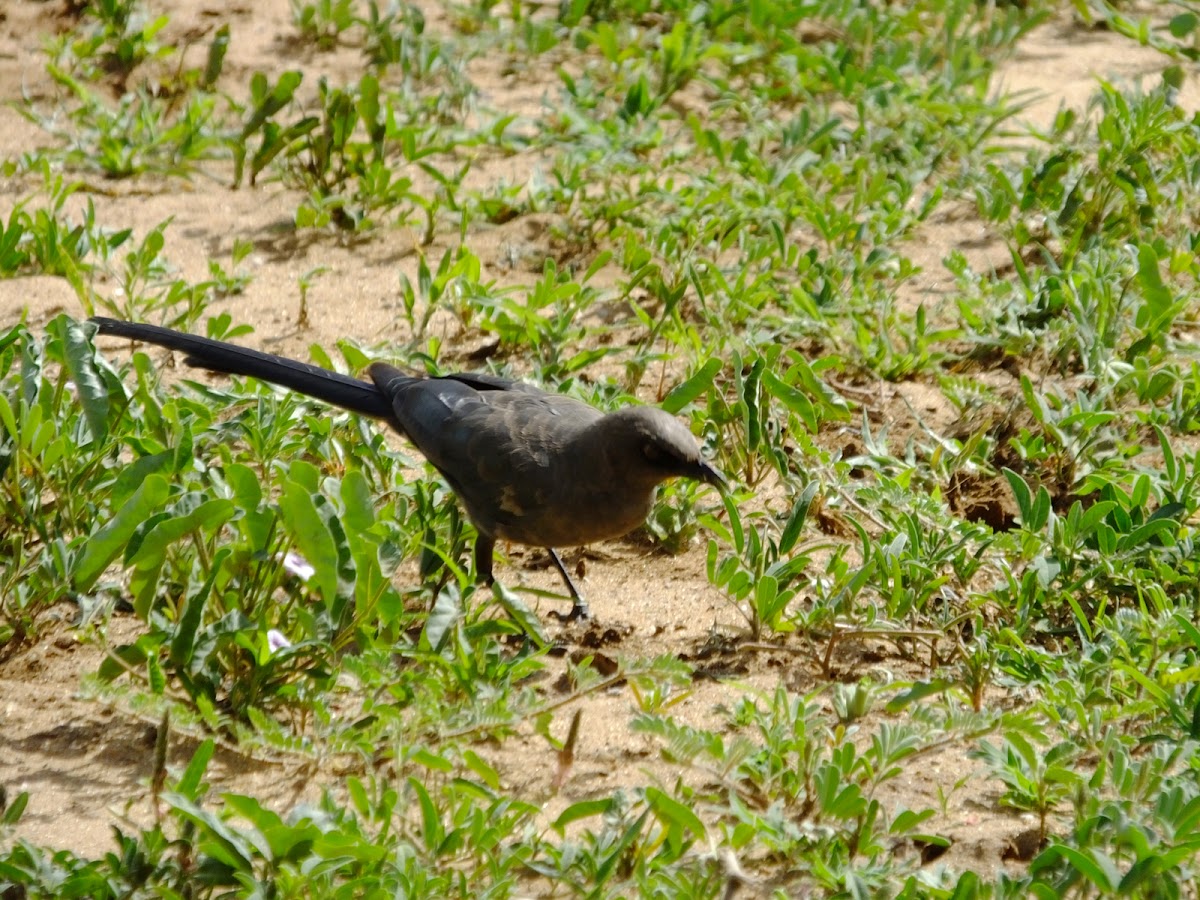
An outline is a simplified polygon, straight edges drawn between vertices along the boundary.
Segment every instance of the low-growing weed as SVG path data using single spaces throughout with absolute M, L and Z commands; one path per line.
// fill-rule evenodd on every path
M 1192 349 L 1197 305 L 1196 124 L 1180 93 L 1200 28 L 1185 4 L 1157 15 L 1082 1 L 1067 18 L 1042 2 L 885 4 L 572 0 L 561 5 L 294 0 L 281 36 L 296 58 L 258 71 L 243 42 L 256 11 L 236 11 L 193 30 L 136 0 L 66 4 L 41 77 L 19 109 L 48 139 L 0 165 L 13 199 L 0 224 L 0 278 L 66 278 L 83 308 L 235 339 L 248 332 L 231 299 L 249 286 L 248 253 L 263 237 L 232 221 L 197 261 L 200 281 L 179 276 L 169 212 L 140 227 L 107 218 L 127 195 L 188 179 L 191 194 L 217 182 L 289 202 L 293 226 L 394 259 L 400 346 L 310 348 L 315 363 L 354 374 L 382 355 L 428 373 L 492 366 L 609 408 L 638 399 L 682 416 L 737 487 L 721 500 L 684 482 L 663 488 L 646 524 L 652 539 L 681 557 L 703 533 L 707 582 L 679 619 L 635 619 L 621 596 L 595 606 L 616 619 L 553 629 L 538 618 L 544 593 L 471 584 L 471 528 L 448 486 L 371 424 L 254 383 L 195 378 L 140 351 L 115 369 L 69 316 L 5 325 L 0 351 L 0 660 L 26 653 L 68 603 L 106 654 L 89 689 L 160 722 L 147 791 L 150 819 L 122 821 L 109 852 L 91 857 L 37 846 L 24 830 L 40 799 L 36 786 L 0 785 L 0 896 L 730 896 L 738 894 L 927 898 L 1186 895 L 1196 877 L 1198 579 L 1194 542 L 1200 378 Z M 1030 127 L 1029 96 L 1006 92 L 1007 66 L 1028 64 L 1029 34 L 1054 16 L 1041 38 L 1066 34 L 1119 50 L 1130 36 L 1171 56 L 1143 87 L 1101 82 L 1093 102 Z M 226 750 L 298 766 L 324 789 L 288 809 L 205 785 L 218 738 Z M 1003 830 L 1015 810 L 1036 821 L 1031 861 L 988 859 L 989 875 L 957 841 L 965 815 Z M 345 268 L 319 255 L 280 277 L 299 289 L 298 325 L 315 324 L 313 282 L 341 292 Z M 750 640 L 696 632 L 733 606 Z M 166 765 L 175 728 L 194 753 L 182 774 Z M 102 622 L 129 609 L 131 633 L 106 638 Z M 724 665 L 688 665 L 717 645 Z

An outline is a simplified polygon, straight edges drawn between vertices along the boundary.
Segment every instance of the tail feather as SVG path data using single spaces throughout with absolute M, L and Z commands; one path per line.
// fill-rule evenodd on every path
M 184 360 L 187 365 L 221 373 L 255 378 L 290 389 L 360 414 L 383 419 L 393 419 L 393 411 L 387 397 L 373 384 L 302 362 L 211 339 L 152 325 L 127 322 L 104 317 L 93 317 L 89 320 L 97 326 L 99 333 L 131 339 L 169 348 L 186 354 Z

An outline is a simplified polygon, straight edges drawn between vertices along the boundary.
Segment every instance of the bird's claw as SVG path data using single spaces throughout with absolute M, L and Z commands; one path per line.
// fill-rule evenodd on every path
M 591 619 L 591 615 L 590 610 L 586 603 L 580 602 L 576 602 L 569 613 L 565 614 L 556 611 L 552 611 L 548 614 L 553 617 L 561 623 L 567 624 L 578 621 L 586 621 Z

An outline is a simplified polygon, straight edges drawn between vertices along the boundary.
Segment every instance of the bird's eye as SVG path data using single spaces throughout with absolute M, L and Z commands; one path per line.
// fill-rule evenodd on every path
M 659 446 L 652 442 L 649 442 L 643 445 L 643 453 L 647 460 L 658 465 L 665 461 L 664 454 Z

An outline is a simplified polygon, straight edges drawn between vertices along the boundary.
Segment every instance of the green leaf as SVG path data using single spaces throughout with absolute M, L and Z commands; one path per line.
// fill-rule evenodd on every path
M 170 644 L 170 658 L 176 668 L 186 669 L 191 661 L 195 641 L 203 622 L 203 613 L 218 574 L 222 573 L 225 562 L 232 553 L 232 549 L 227 546 L 222 548 L 215 554 L 207 577 L 201 588 L 186 600 Z
M 851 416 L 852 405 L 817 374 L 819 370 L 841 365 L 843 361 L 838 357 L 825 357 L 811 363 L 795 351 L 790 351 L 786 357 L 793 362 L 782 377 L 787 384 L 803 386 L 809 396 L 819 401 L 822 419 L 848 420 Z
M 367 480 L 360 470 L 352 469 L 343 477 L 341 487 L 341 496 L 344 507 L 343 524 L 347 531 L 348 538 L 356 539 L 374 525 L 376 518 L 374 499 Z
M 1114 662 L 1114 667 L 1139 683 L 1161 708 L 1166 710 L 1171 708 L 1171 696 L 1159 684 L 1137 668 L 1123 662 Z
M 493 583 L 493 597 L 517 625 L 521 628 L 522 632 L 540 648 L 545 647 L 548 642 L 540 620 L 518 596 L 498 581 Z
M 762 575 L 757 581 L 754 588 L 755 600 L 755 613 L 761 622 L 768 625 L 772 625 L 779 611 L 776 606 L 779 595 L 778 579 L 769 575 Z
M 287 472 L 290 480 L 302 486 L 311 494 L 319 493 L 322 476 L 322 472 L 318 466 L 304 459 L 295 459 L 289 464 Z
M 1120 873 L 1114 861 L 1100 849 L 1093 847 L 1087 853 L 1063 844 L 1055 844 L 1042 853 L 1031 865 L 1031 873 L 1036 865 L 1038 869 L 1044 868 L 1043 858 L 1059 857 L 1087 879 L 1102 892 L 1112 892 L 1120 881 Z
M 231 501 L 223 499 L 215 499 L 204 502 L 187 514 L 164 519 L 156 524 L 146 535 L 128 563 L 135 569 L 130 580 L 130 588 L 134 596 L 134 612 L 144 620 L 148 618 L 160 572 L 166 560 L 169 547 L 186 536 L 208 530 L 214 530 L 232 518 L 237 509 Z
M 213 739 L 209 738 L 200 743 L 197 747 L 178 783 L 175 788 L 179 793 L 193 801 L 199 801 L 204 791 L 202 780 L 208 765 L 214 755 L 215 745 Z
M 1027 525 L 1032 516 L 1032 494 L 1028 485 L 1020 475 L 1006 466 L 1002 471 L 1010 486 L 1017 504 L 1022 523 Z
M 65 351 L 65 363 L 71 379 L 75 384 L 87 423 L 93 439 L 98 442 L 107 437 L 107 420 L 109 412 L 108 392 L 96 368 L 93 349 L 88 332 L 92 326 L 85 326 L 64 315 L 59 315 L 47 329 L 61 337 Z
M 265 549 L 271 537 L 276 517 L 274 511 L 261 508 L 263 495 L 262 486 L 256 473 L 248 466 L 238 463 L 231 463 L 224 470 L 225 478 L 234 495 L 234 500 L 242 513 L 237 526 L 251 546 L 257 550 Z
M 565 831 L 566 827 L 572 823 L 589 817 L 606 815 L 613 807 L 613 800 L 610 798 L 580 801 L 567 807 L 550 826 L 561 834 Z
M 463 752 L 463 761 L 480 779 L 486 785 L 494 791 L 499 791 L 501 787 L 500 776 L 496 769 L 474 752 L 466 748 Z
M 794 547 L 805 524 L 810 507 L 818 489 L 818 483 L 814 480 L 805 486 L 796 500 L 792 510 L 780 536 L 778 548 L 781 556 L 785 556 L 791 552 Z
M 645 790 L 645 795 L 650 808 L 661 823 L 668 826 L 677 826 L 685 828 L 702 841 L 708 836 L 705 827 L 700 819 L 691 808 L 656 788 L 648 786 Z
M 888 833 L 894 835 L 904 835 L 912 830 L 918 825 L 934 816 L 937 812 L 930 807 L 920 811 L 901 809 L 895 814 L 888 829 Z M 951 842 L 945 837 L 934 835 L 907 835 L 914 840 L 921 840 L 931 845 L 944 847 L 949 846 Z
M 140 457 L 122 468 L 113 485 L 111 499 L 114 504 L 124 503 L 140 485 L 152 474 L 161 474 L 166 475 L 171 472 L 174 455 L 170 450 Z
M 314 569 L 314 575 L 309 579 L 318 595 L 328 604 L 336 600 L 338 583 L 338 554 L 335 539 L 316 507 L 313 497 L 305 486 L 289 479 L 285 484 L 279 502 L 282 524 L 294 543 L 297 551 Z
M 1177 501 L 1166 503 L 1157 508 L 1147 521 L 1152 522 L 1166 519 L 1167 520 L 1175 521 L 1183 517 L 1187 510 L 1186 504 Z
M 740 397 L 743 407 L 743 419 L 746 431 L 746 448 L 752 452 L 758 452 L 760 443 L 762 424 L 760 411 L 762 374 L 766 364 L 762 357 L 758 357 L 752 364 L 741 385 Z
M 895 714 L 901 711 L 907 706 L 933 695 L 940 694 L 954 686 L 955 682 L 950 680 L 938 679 L 937 680 L 916 682 L 907 689 L 898 694 L 886 704 L 886 711 L 890 714 Z
M 444 836 L 442 824 L 436 808 L 428 792 L 422 783 L 414 777 L 409 777 L 408 783 L 411 790 L 416 794 L 420 808 L 423 823 L 422 834 L 426 849 L 435 855 L 440 847 Z
M 593 278 L 611 259 L 613 255 L 611 250 L 604 250 L 597 254 L 595 258 L 589 265 L 581 281 L 584 285 Z
M 100 665 L 97 673 L 99 678 L 106 683 L 114 681 L 127 672 L 139 669 L 150 655 L 157 653 L 164 640 L 163 633 L 143 634 L 133 644 L 125 645 L 110 649 Z
M 252 96 L 256 103 L 256 107 L 247 120 L 242 131 L 243 141 L 262 126 L 266 120 L 285 106 L 292 98 L 296 89 L 302 81 L 303 75 L 300 71 L 290 70 L 282 73 L 276 85 L 268 93 L 266 76 L 261 73 L 256 73 L 252 76 L 251 85 Z
M 791 385 L 787 384 L 770 370 L 766 368 L 762 374 L 762 380 L 765 387 L 770 394 L 780 400 L 792 412 L 799 417 L 806 427 L 812 433 L 816 433 L 819 428 L 819 421 L 815 408 L 808 397 Z
M 451 773 L 454 769 L 454 765 L 443 756 L 424 748 L 418 748 L 408 757 L 411 761 L 433 771 L 444 773 Z
M 435 601 L 434 606 L 427 618 L 422 634 L 423 642 L 433 651 L 440 651 L 448 633 L 461 618 L 462 608 L 456 591 L 446 589 L 441 591 Z
M 664 410 L 672 414 L 677 414 L 701 395 L 712 387 L 716 374 L 721 370 L 722 362 L 719 358 L 711 357 L 689 378 L 672 389 L 663 401 L 661 405 Z
M 1170 291 L 1163 282 L 1159 266 L 1159 259 L 1152 244 L 1143 243 L 1138 246 L 1137 255 L 1138 270 L 1137 276 L 1146 304 L 1137 317 L 1139 327 L 1156 330 L 1155 326 L 1168 312 L 1173 305 L 1174 299 Z M 1143 311 L 1148 311 L 1148 315 L 1144 315 Z
M 1082 515 L 1078 533 L 1081 537 L 1089 535 L 1094 531 L 1099 524 L 1117 504 L 1113 501 L 1099 501 L 1094 504 Z
M 162 696 L 165 690 L 166 684 L 166 676 L 163 670 L 158 655 L 147 657 L 146 664 L 147 681 L 151 694 L 158 696 Z
M 622 860 L 641 832 L 650 814 L 648 809 L 625 829 L 618 841 L 611 845 L 609 852 L 601 864 L 597 867 L 594 882 L 599 887 L 606 883 L 618 863 Z
M 1177 530 L 1179 524 L 1170 518 L 1166 519 L 1151 519 L 1131 532 L 1121 537 L 1117 544 L 1118 551 L 1123 552 L 1140 547 L 1155 538 L 1161 536 L 1165 538 Z
M 1068 592 L 1066 595 L 1066 599 L 1074 614 L 1077 623 L 1087 640 L 1090 642 L 1094 639 L 1094 635 L 1090 617 L 1083 611 L 1074 593 Z
M 167 792 L 162 796 L 163 801 L 183 818 L 193 823 L 201 836 L 206 852 L 236 872 L 254 880 L 255 850 L 269 852 L 269 847 L 263 846 L 257 848 L 251 840 L 254 836 L 251 829 L 238 830 L 223 821 L 216 813 L 205 810 L 190 799 L 176 792 Z
M 17 824 L 28 805 L 29 799 L 29 792 L 23 791 L 3 810 L 3 814 L 0 818 L 0 823 L 9 826 L 13 826 Z
M 139 487 L 113 518 L 88 539 L 75 565 L 73 580 L 78 590 L 85 593 L 91 590 L 101 573 L 123 550 L 137 528 L 165 503 L 169 490 L 168 482 L 160 475 L 150 475 Z
M 224 60 L 230 39 L 230 29 L 228 24 L 223 24 L 216 31 L 210 45 L 202 78 L 200 84 L 206 89 L 212 88 L 216 83 L 223 68 Z
M 1196 651 L 1200 651 L 1200 628 L 1197 628 L 1190 620 L 1180 613 L 1176 613 L 1172 618 L 1175 623 L 1187 636 L 1192 643 L 1191 650 Z
M 745 535 L 739 510 L 729 492 L 722 492 L 721 499 L 728 515 L 729 529 L 734 547 L 738 554 L 742 554 L 745 544 Z
M 1188 11 L 1177 15 L 1171 18 L 1168 23 L 1168 29 L 1173 38 L 1182 39 L 1189 37 L 1197 28 L 1200 23 L 1200 16 L 1193 12 Z M 1176 89 L 1181 89 L 1184 76 L 1181 67 L 1176 65 L 1164 70 L 1163 75 L 1164 82 Z
M 1040 531 L 1046 525 L 1049 520 L 1051 508 L 1051 497 L 1044 486 L 1039 486 L 1035 499 L 1029 524 L 1023 522 L 1030 531 Z
M 5 394 L 0 393 L 0 424 L 15 443 L 18 440 L 19 436 L 17 423 L 11 406 Z

